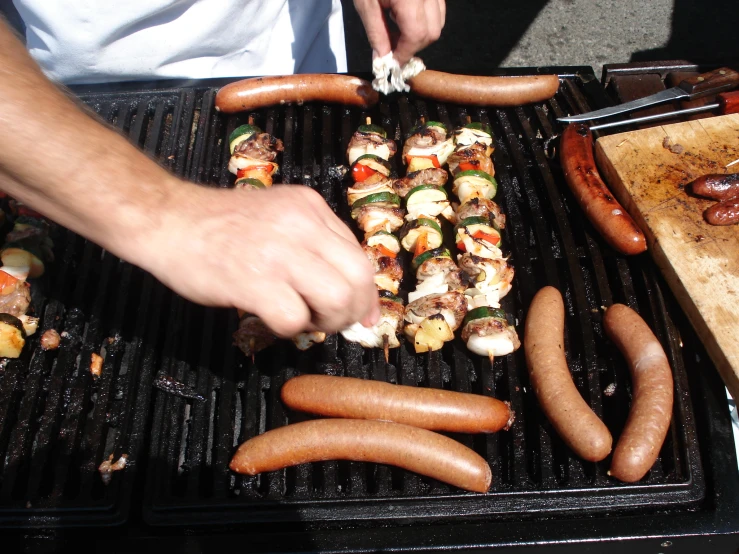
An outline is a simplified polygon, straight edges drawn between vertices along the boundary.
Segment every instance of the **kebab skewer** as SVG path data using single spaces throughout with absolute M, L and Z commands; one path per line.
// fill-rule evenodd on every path
M 404 332 L 408 339 L 413 341 L 416 353 L 438 350 L 448 341 L 454 339 L 454 332 L 461 324 L 467 309 L 467 304 L 464 294 L 467 284 L 466 276 L 456 265 L 449 250 L 443 246 L 442 218 L 453 220 L 454 214 L 444 186 L 448 177 L 447 172 L 442 168 L 454 147 L 452 139 L 444 125 L 438 122 L 431 121 L 420 124 L 405 141 L 403 159 L 408 168 L 406 177 L 395 181 L 394 186 L 397 193 L 404 198 L 407 212 L 405 224 L 401 233 L 401 245 L 413 255 L 412 266 L 416 274 L 417 286 L 408 296 L 409 303 L 404 314 Z
M 465 292 L 469 309 L 462 326 L 462 339 L 470 350 L 479 355 L 487 355 L 492 365 L 495 356 L 508 355 L 520 347 L 520 341 L 513 326 L 508 325 L 505 313 L 500 307 L 500 299 L 510 291 L 514 272 L 500 249 L 502 244 L 501 231 L 505 226 L 505 216 L 493 199 L 498 191 L 491 156 L 493 149 L 492 131 L 489 127 L 480 123 L 469 123 L 454 132 L 455 151 L 449 156 L 449 167 L 453 177 L 453 192 L 459 199 L 460 203 L 454 205 L 457 223 L 455 227 L 455 243 L 459 252 L 458 257 L 459 266 L 470 278 L 470 286 Z
M 31 302 L 31 290 L 27 279 L 39 277 L 44 274 L 46 263 L 53 261 L 53 243 L 49 235 L 49 223 L 42 215 L 27 207 L 20 202 L 3 195 L 8 207 L 15 217 L 13 228 L 7 235 L 0 254 L 1 265 L 0 270 L 0 357 L 16 358 L 20 356 L 27 337 L 33 335 L 37 330 L 39 319 L 26 314 Z
M 250 190 L 266 189 L 273 185 L 273 176 L 280 167 L 274 160 L 283 149 L 282 141 L 260 130 L 250 118 L 249 123 L 234 130 L 228 138 L 231 156 L 228 166 L 229 171 L 236 174 L 235 187 Z M 259 317 L 238 309 L 239 327 L 233 336 L 235 344 L 248 356 L 254 357 L 257 352 L 273 344 L 278 339 Z M 325 341 L 325 332 L 303 332 L 292 338 L 294 344 L 301 350 L 306 350 L 315 344 Z
M 347 157 L 350 165 L 353 183 L 347 190 L 347 202 L 351 209 L 351 216 L 364 233 L 363 250 L 375 268 L 375 284 L 378 289 L 381 314 L 378 323 L 369 328 L 356 323 L 341 332 L 346 340 L 357 343 L 366 348 L 383 348 L 385 360 L 389 361 L 389 349 L 400 347 L 398 336 L 403 320 L 404 312 L 403 300 L 397 296 L 404 270 L 396 257 L 401 249 L 400 240 L 395 234 L 404 223 L 400 198 L 394 191 L 389 160 L 397 151 L 396 145 L 381 126 L 373 125 L 368 117 L 365 125 L 361 125 L 351 138 L 347 150 Z

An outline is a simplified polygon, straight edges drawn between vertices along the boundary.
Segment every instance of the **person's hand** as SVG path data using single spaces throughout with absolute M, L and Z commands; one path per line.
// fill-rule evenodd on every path
M 354 0 L 355 6 L 362 20 L 370 43 L 377 56 L 384 56 L 392 50 L 398 63 L 403 65 L 418 52 L 438 39 L 445 22 L 446 9 L 445 0 Z M 392 17 L 396 23 L 400 32 L 396 40 L 390 34 L 384 14 L 384 9 L 389 9 Z
M 189 299 L 202 304 L 239 308 L 259 316 L 275 333 L 290 338 L 303 330 L 338 331 L 357 321 L 372 326 L 379 317 L 379 300 L 373 280 L 373 269 L 353 234 L 316 192 L 304 186 L 295 185 L 277 186 L 261 191 L 207 188 L 181 183 L 183 189 L 167 208 L 157 231 L 146 249 L 149 262 L 142 264 L 172 289 Z

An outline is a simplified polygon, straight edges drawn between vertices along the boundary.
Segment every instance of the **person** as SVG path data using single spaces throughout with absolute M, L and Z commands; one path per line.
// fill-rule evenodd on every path
M 351 231 L 332 211 L 319 195 L 307 187 L 275 186 L 267 190 L 249 192 L 199 186 L 183 181 L 163 169 L 120 135 L 98 122 L 48 79 L 10 27 L 0 17 L 0 189 L 53 220 L 149 272 L 180 295 L 205 305 L 239 308 L 259 316 L 276 333 L 287 338 L 305 330 L 337 331 L 355 322 L 371 325 L 379 318 L 379 303 L 373 280 L 373 270 Z M 210 58 L 190 43 L 179 57 L 170 51 L 170 60 L 192 60 L 175 71 L 170 63 L 161 63 L 162 74 L 144 60 L 146 49 L 140 49 L 135 63 L 122 62 L 126 50 L 115 41 L 141 35 L 155 42 L 157 34 L 123 5 L 156 6 L 167 13 L 161 24 L 185 16 L 189 5 L 218 4 L 204 0 L 141 0 L 114 4 L 121 21 L 89 42 L 82 40 L 83 30 L 67 29 L 60 39 L 61 28 L 48 22 L 56 17 L 70 25 L 69 16 L 43 0 L 15 0 L 21 15 L 27 17 L 27 25 L 50 46 L 44 55 L 41 42 L 32 43 L 35 57 L 52 77 L 71 82 L 87 81 L 85 71 L 94 79 L 123 80 L 148 76 L 206 77 L 203 72 L 236 71 L 238 65 L 214 63 L 219 50 L 199 29 L 207 29 L 217 43 L 218 24 L 197 26 L 204 18 L 233 18 L 233 13 L 200 12 L 200 21 L 190 21 L 197 40 Z M 437 38 L 444 23 L 444 0 L 355 0 L 376 55 L 384 55 L 395 47 L 401 62 Z M 80 2 L 89 11 L 77 12 L 88 30 L 95 28 L 94 3 Z M 245 7 L 260 8 L 274 3 L 291 6 L 307 0 L 244 2 Z M 389 9 L 400 33 L 392 37 L 384 12 Z M 150 44 L 151 59 L 160 61 L 157 44 Z M 101 52 L 81 52 L 94 44 Z M 251 12 L 259 26 L 267 21 Z M 310 58 L 296 53 L 294 61 Z M 59 3 L 70 7 L 78 3 L 71 1 Z M 254 60 L 254 68 L 266 68 Z M 58 61 L 67 54 L 69 63 Z

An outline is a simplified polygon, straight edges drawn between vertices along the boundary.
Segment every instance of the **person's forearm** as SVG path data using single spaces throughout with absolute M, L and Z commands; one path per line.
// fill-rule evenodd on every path
M 47 79 L 4 21 L 0 19 L 0 163 L 0 189 L 54 220 L 124 257 L 144 241 L 149 232 L 160 227 L 158 207 L 165 204 L 173 189 L 182 184 L 118 134 L 102 125 L 86 114 Z

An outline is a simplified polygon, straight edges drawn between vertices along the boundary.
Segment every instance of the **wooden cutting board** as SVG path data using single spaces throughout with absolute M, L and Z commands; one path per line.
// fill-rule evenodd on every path
M 596 159 L 600 170 L 609 187 L 646 234 L 650 251 L 707 349 L 734 398 L 739 400 L 739 226 L 719 227 L 706 224 L 702 212 L 715 202 L 690 196 L 683 190 L 684 186 L 699 176 L 711 173 L 739 173 L 739 163 L 727 168 L 727 164 L 739 159 L 739 113 L 612 135 L 598 139 L 596 143 Z

